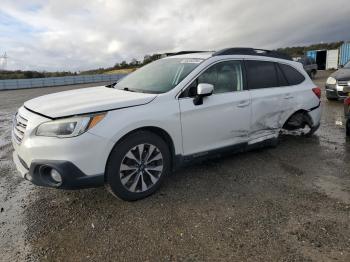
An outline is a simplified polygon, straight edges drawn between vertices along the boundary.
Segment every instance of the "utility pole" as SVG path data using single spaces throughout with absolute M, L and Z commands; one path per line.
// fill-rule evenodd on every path
M 0 66 L 0 70 L 6 70 L 7 65 L 7 61 L 8 57 L 6 52 L 1 56 L 0 57 L 1 61 Z

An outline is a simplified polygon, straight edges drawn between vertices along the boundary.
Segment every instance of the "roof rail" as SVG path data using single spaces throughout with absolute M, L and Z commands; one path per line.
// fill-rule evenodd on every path
M 211 51 L 178 51 L 180 52 L 168 53 L 169 55 L 167 56 L 181 55 L 185 54 L 198 53 L 213 52 Z
M 226 55 L 248 55 L 263 56 L 276 58 L 288 60 L 292 60 L 292 58 L 288 55 L 284 53 L 272 50 L 259 49 L 251 48 L 245 48 L 238 47 L 234 48 L 229 48 L 223 49 L 214 53 L 213 56 Z

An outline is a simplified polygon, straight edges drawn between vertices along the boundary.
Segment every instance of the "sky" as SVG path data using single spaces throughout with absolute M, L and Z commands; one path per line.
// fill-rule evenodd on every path
M 1 0 L 0 9 L 0 55 L 6 52 L 8 56 L 7 69 L 59 71 L 77 71 L 111 66 L 124 60 L 129 61 L 133 58 L 142 60 L 144 55 L 158 53 L 187 50 L 217 50 L 227 47 L 250 47 L 272 49 L 280 47 L 306 45 L 314 43 L 350 40 L 350 7 L 349 0 L 243 0 L 134 0 Z

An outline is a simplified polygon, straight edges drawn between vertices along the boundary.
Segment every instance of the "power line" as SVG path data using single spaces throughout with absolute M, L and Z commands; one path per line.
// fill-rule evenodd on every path
M 7 61 L 8 57 L 6 52 L 1 56 L 0 57 L 1 61 L 0 66 L 0 70 L 6 70 L 7 66 Z

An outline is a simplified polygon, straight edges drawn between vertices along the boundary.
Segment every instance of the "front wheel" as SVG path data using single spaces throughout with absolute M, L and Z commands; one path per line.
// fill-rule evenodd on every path
M 147 131 L 138 131 L 128 136 L 115 146 L 112 151 L 106 166 L 105 183 L 108 190 L 114 195 L 124 200 L 132 201 L 144 198 L 154 193 L 160 186 L 164 179 L 170 171 L 170 152 L 168 146 L 162 138 L 155 134 Z
M 348 119 L 346 123 L 346 134 L 349 138 L 350 136 L 350 120 Z

